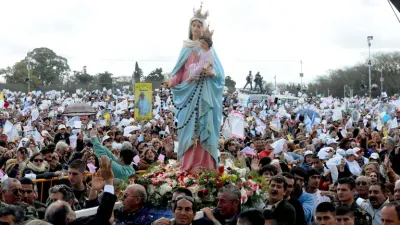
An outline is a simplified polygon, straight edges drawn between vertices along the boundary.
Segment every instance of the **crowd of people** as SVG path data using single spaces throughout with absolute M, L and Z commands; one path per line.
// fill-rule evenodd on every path
M 236 138 L 221 130 L 219 145 L 219 165 L 226 165 L 231 161 L 244 159 L 246 170 L 256 172 L 263 178 L 268 189 L 262 202 L 254 204 L 254 209 L 246 209 L 241 206 L 241 188 L 228 183 L 218 189 L 218 194 L 214 208 L 199 208 L 195 193 L 183 187 L 175 189 L 170 200 L 170 208 L 162 210 L 152 207 L 148 200 L 148 187 L 132 183 L 123 190 L 122 208 L 114 210 L 114 203 L 118 201 L 115 190 L 119 181 L 135 176 L 142 176 L 136 171 L 149 169 L 154 165 L 170 163 L 177 160 L 177 128 L 170 90 L 161 88 L 153 92 L 153 119 L 149 121 L 135 121 L 134 116 L 134 101 L 128 94 L 113 94 L 97 91 L 93 92 L 81 91 L 77 94 L 52 91 L 47 93 L 35 92 L 27 95 L 4 90 L 4 98 L 8 107 L 3 107 L 0 116 L 2 139 L 0 143 L 1 192 L 0 217 L 1 224 L 152 224 L 157 225 L 178 224 L 311 224 L 400 224 L 400 155 L 398 127 L 393 125 L 400 116 L 396 106 L 397 98 L 380 101 L 361 99 L 331 99 L 324 109 L 321 105 L 322 99 L 313 99 L 306 103 L 277 105 L 272 99 L 257 103 L 242 104 L 237 93 L 224 92 L 223 101 L 224 128 L 229 122 L 229 114 L 240 113 L 245 117 L 244 138 Z M 63 115 L 63 111 L 72 100 L 92 105 L 96 109 L 97 115 L 69 117 Z M 93 216 L 76 218 L 75 211 L 97 207 L 97 213 Z M 313 115 L 296 113 L 297 107 L 310 107 L 321 117 L 317 120 Z M 50 187 L 39 185 L 36 180 L 57 178 Z M 344 108 L 339 119 L 331 113 L 336 108 Z M 382 110 L 393 119 L 383 118 Z M 203 217 L 196 215 L 200 211 L 204 213 Z

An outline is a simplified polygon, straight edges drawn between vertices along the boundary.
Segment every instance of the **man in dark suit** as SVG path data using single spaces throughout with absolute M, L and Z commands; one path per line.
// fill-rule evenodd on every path
M 269 199 L 267 200 L 265 209 L 273 212 L 275 218 L 279 225 L 296 225 L 296 212 L 293 206 L 284 199 L 286 192 L 287 192 L 288 184 L 285 177 L 279 175 L 271 178 L 269 188 Z
M 294 198 L 291 198 L 291 194 L 294 188 L 295 184 L 294 176 L 291 174 L 286 172 L 282 174 L 285 178 L 288 184 L 288 186 L 284 199 L 293 206 L 296 212 L 296 224 L 303 225 L 301 224 L 306 224 L 303 207 L 302 206 L 298 199 Z

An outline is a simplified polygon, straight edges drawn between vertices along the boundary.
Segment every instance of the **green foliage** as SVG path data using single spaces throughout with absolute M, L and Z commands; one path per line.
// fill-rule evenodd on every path
M 82 71 L 73 71 L 73 76 L 72 78 L 74 83 L 77 84 L 83 84 L 87 85 L 93 81 L 95 77 Z
M 15 65 L 11 67 L 7 67 L 6 69 L 0 69 L 0 75 L 2 75 L 5 77 L 6 83 L 13 84 L 27 84 L 26 79 L 28 78 L 28 74 L 27 65 L 24 61 L 20 61 L 15 64 Z M 40 82 L 39 78 L 35 75 L 33 71 L 30 72 L 31 88 L 35 88 L 39 87 L 40 83 Z
M 31 63 L 32 68 L 32 72 L 42 81 L 42 85 L 46 86 L 52 83 L 62 83 L 65 76 L 69 73 L 70 69 L 67 59 L 56 54 L 55 52 L 48 48 L 37 48 L 32 51 L 28 52 L 28 56 Z M 25 62 L 27 62 L 28 58 L 25 58 Z
M 113 86 L 112 75 L 114 74 L 107 72 L 109 71 L 105 71 L 105 72 L 97 74 L 97 80 L 100 87 L 102 88 L 104 87 L 108 89 L 111 89 Z
M 164 77 L 163 73 L 162 68 L 156 68 L 156 69 L 152 71 L 149 75 L 144 78 L 145 83 L 146 82 L 161 81 L 165 80 L 164 79 Z
M 64 79 L 69 73 L 70 69 L 68 63 L 66 59 L 58 55 L 50 49 L 46 48 L 37 48 L 32 51 L 27 53 L 27 57 L 16 63 L 12 67 L 8 67 L 4 69 L 0 69 L 0 75 L 4 76 L 7 83 L 12 84 L 26 84 L 26 78 L 28 78 L 28 74 L 27 65 L 29 60 L 31 67 L 30 74 L 31 86 L 33 89 L 42 86 L 47 86 L 53 84 L 58 84 L 63 83 Z
M 262 82 L 263 89 L 266 93 L 270 93 L 275 90 L 275 87 L 273 83 L 265 81 L 264 79 Z
M 308 85 L 308 93 L 312 92 L 313 94 L 317 93 L 327 97 L 329 88 L 329 94 L 335 97 L 343 97 L 344 93 L 344 86 L 346 85 L 353 89 L 354 95 L 363 96 L 368 93 L 368 87 L 364 89 L 360 88 L 361 84 L 364 84 L 368 86 L 369 79 L 368 70 L 368 59 L 364 60 L 366 61 L 344 68 L 327 71 L 327 74 L 319 76 L 313 82 Z M 398 93 L 398 87 L 400 84 L 400 52 L 392 52 L 388 53 L 378 53 L 371 56 L 372 65 L 371 78 L 371 84 L 377 84 L 379 88 L 372 91 L 372 96 L 375 97 L 381 94 L 380 85 L 381 70 L 384 80 L 383 85 L 383 89 L 389 96 Z
M 228 89 L 229 90 L 227 91 L 231 93 L 235 91 L 236 82 L 233 80 L 232 79 L 230 76 L 226 76 L 225 79 L 225 85 Z
M 133 78 L 135 82 L 136 83 L 141 82 L 141 81 L 143 77 L 143 73 L 142 69 L 138 66 L 138 62 L 136 60 L 135 66 L 135 70 L 133 74 Z

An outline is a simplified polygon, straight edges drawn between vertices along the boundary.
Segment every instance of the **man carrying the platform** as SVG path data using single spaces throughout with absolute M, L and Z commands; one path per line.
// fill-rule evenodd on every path
M 134 224 L 149 225 L 154 222 L 153 215 L 149 213 L 149 210 L 144 207 L 147 201 L 147 194 L 146 190 L 142 185 L 136 184 L 130 184 L 125 190 L 122 203 L 123 203 L 123 207 L 118 210 L 114 211 L 115 217 L 115 223 L 117 224 L 136 225 Z

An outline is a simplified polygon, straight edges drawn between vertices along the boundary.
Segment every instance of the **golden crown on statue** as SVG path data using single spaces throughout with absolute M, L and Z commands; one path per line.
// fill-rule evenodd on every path
M 203 32 L 202 36 L 206 37 L 212 40 L 212 36 L 214 32 L 214 30 L 211 30 L 210 32 L 210 23 L 208 23 L 208 24 L 203 31 Z
M 200 8 L 196 10 L 195 11 L 195 7 L 193 10 L 194 14 L 192 19 L 190 20 L 192 21 L 197 20 L 203 23 L 204 23 L 204 22 L 207 18 L 209 15 L 208 11 L 204 11 L 206 12 L 202 13 L 202 7 L 203 3 L 201 2 Z

